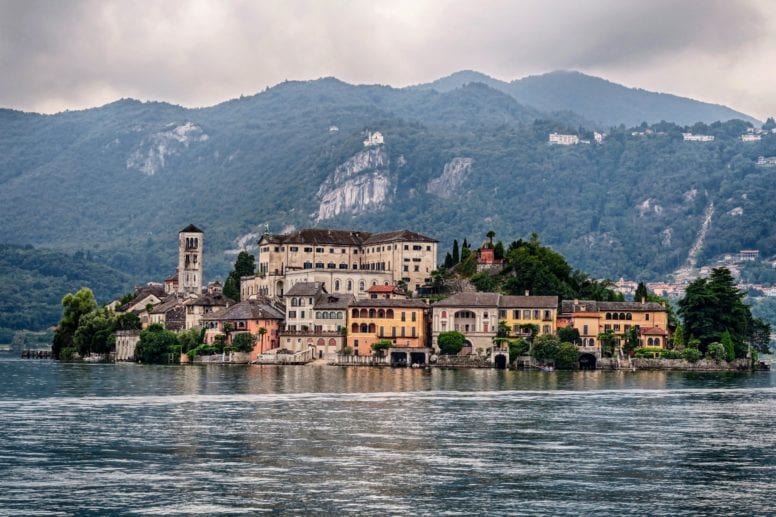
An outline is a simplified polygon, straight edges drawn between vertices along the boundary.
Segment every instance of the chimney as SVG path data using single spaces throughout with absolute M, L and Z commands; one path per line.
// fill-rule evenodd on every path
M 646 301 L 645 297 L 642 297 L 641 299 L 641 303 L 644 304 L 646 303 Z
M 528 297 L 529 295 L 529 290 L 525 290 L 525 296 Z

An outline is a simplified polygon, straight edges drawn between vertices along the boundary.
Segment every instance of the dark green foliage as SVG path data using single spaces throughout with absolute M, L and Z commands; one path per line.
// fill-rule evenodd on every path
M 647 358 L 649 359 L 654 358 L 658 358 L 662 357 L 662 351 L 664 350 L 659 347 L 641 347 L 636 349 L 634 355 L 638 358 Z
M 128 313 L 121 314 L 116 317 L 116 330 L 137 330 L 141 328 L 141 324 L 140 319 L 136 314 L 131 312 L 126 312 Z
M 662 349 L 660 355 L 661 358 L 666 359 L 683 359 L 683 353 L 682 351 L 667 349 Z
M 541 362 L 547 362 L 555 360 L 560 350 L 561 342 L 557 336 L 549 335 L 543 335 L 535 338 L 532 345 L 531 353 L 534 358 Z
M 528 342 L 521 338 L 516 338 L 518 339 L 509 340 L 509 359 L 510 363 L 514 362 L 517 357 L 525 355 L 528 353 L 530 346 Z
M 689 362 L 694 363 L 698 361 L 703 356 L 700 350 L 696 348 L 686 348 L 682 353 L 683 358 Z
M 251 254 L 242 250 L 238 255 L 234 264 L 234 268 L 229 274 L 224 284 L 223 293 L 225 297 L 238 301 L 240 300 L 240 279 L 244 276 L 251 276 L 255 274 L 255 257 Z
M 239 352 L 248 352 L 252 351 L 256 342 L 256 337 L 248 332 L 243 332 L 233 335 L 232 340 L 232 346 Z
M 633 326 L 629 331 L 624 334 L 623 351 L 627 354 L 631 353 L 639 347 L 639 339 L 640 335 L 638 330 Z
M 732 338 L 729 331 L 725 330 L 721 336 L 721 343 L 723 347 L 725 354 L 725 358 L 728 362 L 732 361 L 736 358 L 736 354 Z
M 688 285 L 684 298 L 679 301 L 679 312 L 683 319 L 685 335 L 699 340 L 699 348 L 702 353 L 706 351 L 709 344 L 713 342 L 722 342 L 726 347 L 726 354 L 732 346 L 733 357 L 744 357 L 753 341 L 757 329 L 757 339 L 759 347 L 762 332 L 770 329 L 767 323 L 760 321 L 755 322 L 749 307 L 743 301 L 744 293 L 737 289 L 735 280 L 727 268 L 714 268 L 709 278 L 697 279 Z
M 387 350 L 393 346 L 393 343 L 389 340 L 379 340 L 379 341 L 372 343 L 371 347 L 374 354 L 381 357 L 384 356 L 386 350 Z
M 203 341 L 203 333 L 205 329 L 198 330 L 193 328 L 179 333 L 177 337 L 182 353 L 186 353 L 198 347 Z
M 511 329 L 506 320 L 498 320 L 497 335 L 499 337 L 506 337 L 510 335 Z
M 717 342 L 713 342 L 708 345 L 707 356 L 708 358 L 713 360 L 718 363 L 724 360 L 728 361 L 733 359 L 728 359 L 728 354 L 726 350 L 726 346 L 721 343 Z M 731 344 L 730 350 L 732 353 L 732 342 Z
M 0 245 L 0 327 L 18 330 L 22 329 L 41 330 L 56 324 L 62 313 L 60 301 L 67 293 L 72 293 L 84 286 L 92 286 L 95 297 L 102 303 L 106 303 L 132 285 L 132 279 L 124 273 L 117 271 L 81 254 L 74 254 L 30 247 Z
M 619 337 L 611 330 L 608 330 L 603 333 L 599 334 L 598 338 L 601 344 L 601 349 L 603 356 L 608 357 L 612 357 L 617 349 L 619 345 L 620 341 Z
M 81 356 L 85 357 L 92 353 L 99 354 L 107 354 L 115 347 L 116 316 L 110 310 L 106 309 L 91 312 L 82 315 L 79 321 L 78 327 L 73 336 L 73 344 Z
M 460 261 L 459 247 L 457 239 L 456 238 L 453 242 L 452 254 L 451 256 L 452 260 L 452 264 L 455 265 L 459 263 Z
M 465 337 L 462 333 L 455 331 L 441 332 L 438 337 L 438 345 L 442 354 L 447 355 L 454 355 L 460 352 L 464 345 L 465 341 Z
M 647 300 L 649 295 L 648 291 L 644 282 L 639 282 L 636 290 L 634 296 L 634 301 L 639 302 L 643 300 Z
M 566 343 L 561 343 L 555 357 L 555 367 L 559 369 L 566 369 L 566 370 L 578 368 L 579 354 L 577 346 L 571 343 L 565 342 Z
M 60 352 L 67 348 L 72 348 L 75 352 L 74 343 L 74 336 L 78 329 L 81 318 L 95 310 L 97 305 L 91 290 L 87 288 L 82 288 L 74 294 L 68 292 L 62 299 L 62 316 L 55 332 L 52 347 L 52 352 L 55 358 L 60 358 Z
M 493 292 L 498 290 L 500 286 L 499 280 L 495 277 L 487 272 L 481 272 L 473 275 L 470 280 L 474 284 L 478 291 L 487 292 Z
M 579 330 L 573 327 L 562 327 L 558 329 L 557 334 L 561 342 L 575 343 L 575 344 L 580 342 L 580 335 Z
M 495 244 L 494 249 L 494 258 L 497 260 L 501 260 L 505 258 L 505 251 L 503 243 L 499 241 Z
M 445 269 L 449 269 L 453 267 L 454 263 L 451 255 L 450 252 L 447 252 L 445 257 L 444 264 Z
M 148 364 L 164 364 L 168 363 L 173 355 L 180 350 L 176 334 L 170 331 L 166 330 L 159 324 L 154 324 L 141 332 L 139 341 L 136 348 L 136 356 L 140 362 Z

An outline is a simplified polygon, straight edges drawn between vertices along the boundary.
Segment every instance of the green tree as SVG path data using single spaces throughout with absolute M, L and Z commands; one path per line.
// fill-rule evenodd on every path
M 576 344 L 580 342 L 581 337 L 578 329 L 571 327 L 562 327 L 558 329 L 557 334 L 561 342 L 567 342 Z
M 648 300 L 649 293 L 644 283 L 643 282 L 639 282 L 636 290 L 634 295 L 634 299 L 636 302 L 640 302 L 643 300 Z
M 451 252 L 447 252 L 444 261 L 444 267 L 445 269 L 449 269 L 453 267 L 454 265 L 453 259 L 450 253 Z
M 719 363 L 723 360 L 727 360 L 727 353 L 723 344 L 718 342 L 714 342 L 709 344 L 707 353 L 707 357 Z
M 154 324 L 140 332 L 140 339 L 136 348 L 136 355 L 140 362 L 150 364 L 157 363 L 155 364 L 167 363 L 169 359 L 169 355 L 179 349 L 179 344 L 176 334 L 163 328 L 161 324 Z
M 736 356 L 735 350 L 732 338 L 729 331 L 725 330 L 721 336 L 721 343 L 724 349 L 725 353 L 725 359 L 729 362 L 735 360 Z
M 371 347 L 373 351 L 373 354 L 378 356 L 383 357 L 386 351 L 393 346 L 392 342 L 389 340 L 379 340 L 379 341 L 372 343 Z
M 628 331 L 624 334 L 623 351 L 628 354 L 632 353 L 634 351 L 638 348 L 640 344 L 639 340 L 640 338 L 640 334 L 639 330 L 633 327 Z
M 497 335 L 499 337 L 507 337 L 511 334 L 511 329 L 506 320 L 498 320 Z
M 503 260 L 505 257 L 505 250 L 503 242 L 499 240 L 495 245 L 494 248 L 494 258 L 497 260 Z
M 599 334 L 598 338 L 601 344 L 601 350 L 602 354 L 606 357 L 613 357 L 616 351 L 619 344 L 619 339 L 615 333 L 611 330 L 608 330 L 603 333 Z
M 673 349 L 680 351 L 685 348 L 684 327 L 681 325 L 677 325 L 671 340 Z
M 55 331 L 52 346 L 52 353 L 55 358 L 60 358 L 60 352 L 65 348 L 69 348 L 73 346 L 73 339 L 81 318 L 95 310 L 97 306 L 93 292 L 88 288 L 84 287 L 74 294 L 69 293 L 64 296 L 62 300 L 63 312 L 62 317 Z
M 491 230 L 489 230 L 486 234 L 486 236 L 488 240 L 488 247 L 493 248 L 493 239 L 495 236 L 495 231 Z
M 455 265 L 459 263 L 460 262 L 459 245 L 457 239 L 454 239 L 453 243 L 452 254 L 452 264 Z
M 203 341 L 203 337 L 201 331 L 194 328 L 178 333 L 178 341 L 181 347 L 181 352 L 186 353 L 198 347 Z
M 255 257 L 251 254 L 245 251 L 241 251 L 238 255 L 235 262 L 234 268 L 229 274 L 224 284 L 223 291 L 225 297 L 240 301 L 240 297 L 241 277 L 254 275 L 256 267 L 255 264 Z
M 462 333 L 455 331 L 449 331 L 445 332 L 441 332 L 438 337 L 438 345 L 442 354 L 447 355 L 455 355 L 461 351 L 465 342 L 465 337 Z
M 560 344 L 555 356 L 555 367 L 561 369 L 578 369 L 579 353 L 577 346 L 571 343 L 566 342 Z
M 560 349 L 561 341 L 557 336 L 547 334 L 536 337 L 532 345 L 531 355 L 539 361 L 544 362 L 554 361 L 556 358 Z
M 264 351 L 264 343 L 263 345 L 264 337 L 268 331 L 265 327 L 259 327 L 258 331 L 257 332 L 259 336 L 260 342 L 260 350 Z M 345 326 L 342 328 L 346 330 Z
M 525 355 L 529 350 L 530 346 L 527 341 L 522 338 L 516 338 L 518 339 L 509 340 L 509 357 L 510 363 L 514 362 L 517 357 Z
M 81 316 L 78 327 L 73 337 L 73 344 L 81 356 L 84 357 L 92 353 L 101 354 L 107 354 L 115 347 L 115 338 L 116 318 L 112 311 L 103 308 L 102 310 L 90 312 Z
M 234 335 L 232 339 L 232 346 L 239 352 L 248 352 L 252 351 L 256 342 L 256 337 L 248 332 L 241 332 Z
M 127 312 L 119 315 L 116 318 L 116 330 L 139 330 L 141 326 L 140 318 L 135 313 L 131 312 Z

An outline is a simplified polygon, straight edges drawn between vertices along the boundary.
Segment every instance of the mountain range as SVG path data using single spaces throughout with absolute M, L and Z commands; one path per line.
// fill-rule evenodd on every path
M 159 279 L 175 271 L 178 230 L 191 222 L 204 229 L 208 277 L 225 276 L 237 250 L 254 242 L 266 224 L 274 232 L 309 226 L 359 228 L 375 232 L 406 227 L 439 239 L 442 251 L 465 236 L 477 245 L 490 228 L 506 241 L 538 233 L 543 241 L 566 255 L 574 266 L 601 277 L 659 278 L 684 264 L 707 216 L 711 217 L 699 249 L 700 259 L 750 246 L 774 254 L 776 239 L 770 229 L 776 210 L 771 169 L 755 166 L 758 156 L 776 156 L 776 135 L 766 134 L 760 142 L 744 143 L 739 136 L 759 121 L 726 107 L 622 86 L 576 72 L 556 72 L 505 83 L 475 72 L 460 72 L 431 83 L 404 88 L 375 85 L 351 85 L 333 78 L 284 82 L 255 95 L 238 98 L 211 107 L 190 109 L 165 103 L 124 99 L 98 108 L 45 115 L 0 109 L 0 242 L 74 253 L 80 251 L 137 279 Z M 593 142 L 593 130 L 607 133 L 603 142 L 570 146 L 548 146 L 549 132 L 573 133 Z M 682 131 L 715 135 L 714 142 L 683 142 Z M 376 131 L 384 137 L 382 144 L 364 145 L 364 140 Z

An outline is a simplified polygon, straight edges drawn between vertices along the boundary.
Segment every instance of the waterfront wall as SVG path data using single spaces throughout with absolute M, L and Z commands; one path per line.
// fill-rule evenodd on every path
M 751 360 L 746 358 L 738 359 L 731 362 L 723 361 L 718 362 L 708 359 L 703 359 L 693 363 L 682 359 L 649 359 L 633 358 L 630 363 L 637 369 L 681 370 L 686 371 L 746 371 L 751 370 Z
M 242 352 L 231 352 L 231 353 L 197 356 L 192 363 L 196 364 L 246 364 L 250 363 L 250 354 Z

